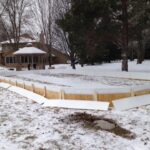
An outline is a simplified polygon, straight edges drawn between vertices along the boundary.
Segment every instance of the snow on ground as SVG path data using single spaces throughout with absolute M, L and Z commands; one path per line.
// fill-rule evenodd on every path
M 0 66 L 0 71 L 4 71 L 5 70 L 6 72 L 7 68 Z
M 0 89 L 0 130 L 0 149 L 3 150 L 63 150 L 80 150 L 78 149 L 87 150 L 128 150 L 149 150 L 150 148 L 150 106 L 144 106 L 140 108 L 137 108 L 126 111 L 88 111 L 68 109 L 50 108 L 46 108 L 26 98 L 5 89 Z M 96 128 L 92 120 L 97 117 L 111 119 L 121 127 L 118 129 L 125 128 L 124 132 L 120 133 L 119 131 L 107 131 Z M 133 136 L 129 138 L 126 134 L 131 132 Z
M 46 52 L 41 50 L 42 49 L 39 49 L 35 47 L 23 47 L 25 48 L 21 48 L 17 51 L 13 53 L 16 55 L 25 54 L 46 54 Z
M 0 83 L 0 88 L 3 88 L 8 90 L 12 92 L 14 92 L 27 98 L 32 100 L 33 101 L 38 103 L 39 104 L 43 105 L 45 107 L 52 107 L 67 108 L 87 110 L 108 110 L 109 106 L 109 102 L 104 102 L 92 101 L 70 100 L 54 99 L 54 100 L 52 99 L 50 100 L 44 97 L 32 92 L 22 88 L 14 86 L 12 86 L 9 84 L 4 83 Z M 149 102 L 148 104 L 150 104 Z
M 48 108 L 36 103 L 31 100 L 2 88 L 0 88 L 0 141 L 0 150 L 73 150 L 80 150 L 78 149 L 87 150 L 121 150 L 150 150 L 150 105 L 125 111 L 91 111 L 54 108 Z M 64 88 L 86 89 L 88 88 L 92 89 L 99 88 L 107 89 L 112 88 L 118 89 L 123 88 L 143 86 L 150 86 L 150 81 L 143 81 L 146 80 L 150 80 L 150 61 L 146 61 L 140 65 L 136 65 L 136 62 L 129 62 L 129 72 L 121 72 L 121 63 L 117 62 L 109 64 L 105 64 L 92 66 L 86 66 L 82 68 L 78 65 L 76 70 L 72 70 L 69 65 L 55 65 L 55 69 L 47 70 L 21 71 L 20 72 L 5 70 L 5 68 L 0 68 L 0 75 L 8 77 L 13 80 L 18 80 L 24 82 L 35 83 L 48 86 L 55 88 L 57 87 Z M 94 118 L 104 118 L 113 120 L 117 125 L 114 130 L 107 131 L 96 127 Z M 128 136 L 129 133 L 134 136 Z M 143 79 L 141 80 L 134 80 L 136 79 Z
M 147 94 L 145 95 L 132 97 L 124 98 L 116 100 L 113 101 L 113 105 L 116 111 L 117 110 L 127 110 L 129 109 L 138 107 L 146 105 L 150 105 L 150 94 Z
M 89 91 L 92 89 L 108 89 L 113 88 L 117 89 L 121 88 L 130 87 L 130 88 L 139 86 L 144 85 L 149 86 L 150 84 L 150 69 L 149 64 L 150 66 L 150 61 L 146 61 L 142 64 L 137 65 L 135 61 L 133 62 L 129 62 L 129 72 L 121 72 L 121 62 L 117 62 L 106 64 L 91 66 L 87 66 L 83 67 L 83 68 L 78 65 L 76 70 L 74 70 L 69 66 L 71 65 L 54 65 L 55 69 L 45 70 L 41 70 L 23 71 L 19 72 L 13 71 L 7 71 L 0 72 L 0 75 L 9 77 L 13 80 L 17 80 L 27 82 L 37 83 L 43 86 L 46 85 L 47 87 L 53 89 L 68 88 L 80 89 L 78 90 L 87 89 L 85 90 Z M 149 81 L 143 81 L 145 80 L 149 80 Z

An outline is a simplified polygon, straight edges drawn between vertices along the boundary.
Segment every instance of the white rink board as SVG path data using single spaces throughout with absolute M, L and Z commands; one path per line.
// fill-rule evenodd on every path
M 88 101 L 72 100 L 50 100 L 46 98 L 44 98 L 44 97 L 32 92 L 22 88 L 14 86 L 9 85 L 11 84 L 0 83 L 0 87 L 5 88 L 7 88 L 9 91 L 14 92 L 28 98 L 29 99 L 30 99 L 38 103 L 43 105 L 45 107 L 58 107 L 65 108 L 78 109 L 82 109 L 89 110 L 87 109 L 94 110 L 108 110 L 109 106 L 109 103 L 108 102 L 104 102 Z
M 12 86 L 7 90 L 14 92 L 23 96 L 36 102 L 40 104 L 44 103 L 47 99 L 42 96 L 41 96 L 37 94 L 27 90 L 19 87 Z
M 133 108 L 142 106 L 146 105 L 150 105 L 150 94 L 141 96 L 126 98 L 113 101 L 113 105 L 116 110 L 127 110 Z
M 79 109 L 83 109 L 98 110 L 108 110 L 109 104 L 108 102 L 102 102 L 88 101 L 72 100 L 49 100 L 51 101 L 46 101 L 43 106 L 46 107 L 59 107 L 66 108 Z
M 0 87 L 6 89 L 10 87 L 11 85 L 6 83 L 2 83 L 1 81 L 0 86 Z

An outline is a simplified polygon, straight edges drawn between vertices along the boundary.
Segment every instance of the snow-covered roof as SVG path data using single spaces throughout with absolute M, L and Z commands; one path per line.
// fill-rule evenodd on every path
M 29 43 L 38 42 L 35 40 L 30 38 L 20 37 L 20 39 L 19 43 Z M 1 42 L 1 44 L 6 44 L 11 42 L 9 40 Z M 14 39 L 11 39 L 12 44 L 13 42 L 14 44 Z
M 25 48 L 21 48 L 17 51 L 13 53 L 14 55 L 25 54 L 46 54 L 46 52 L 42 50 L 35 47 L 23 47 Z

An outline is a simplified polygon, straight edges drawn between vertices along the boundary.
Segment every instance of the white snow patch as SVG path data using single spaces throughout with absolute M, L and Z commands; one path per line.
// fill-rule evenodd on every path
M 0 87 L 5 88 L 5 89 L 10 87 L 12 85 L 9 84 L 0 82 Z
M 25 54 L 46 54 L 46 52 L 41 50 L 42 49 L 39 49 L 35 47 L 23 47 L 25 48 L 20 48 L 18 51 L 14 52 L 14 55 Z
M 84 150 L 140 150 L 150 150 L 150 141 L 149 137 L 150 133 L 150 105 L 132 109 L 125 111 L 109 111 L 75 110 L 70 109 L 50 108 L 46 108 L 36 103 L 33 103 L 31 100 L 24 97 L 13 92 L 11 92 L 6 89 L 0 89 L 0 111 L 1 109 L 0 118 L 0 150 L 28 150 L 51 149 L 58 150 L 56 149 L 66 150 L 70 149 L 77 150 L 81 149 Z M 136 138 L 132 140 L 120 137 L 110 132 L 99 130 L 92 129 L 88 129 L 79 122 L 66 121 L 67 117 L 73 115 L 77 113 L 87 113 L 98 117 L 102 116 L 109 119 L 109 118 L 113 120 L 122 127 L 136 134 Z
M 19 87 L 11 86 L 11 88 L 10 86 L 8 90 L 19 94 L 23 96 L 36 102 L 40 104 L 44 103 L 47 99 L 37 94 L 24 89 Z
M 19 43 L 33 43 L 38 41 L 35 40 L 30 38 L 20 37 L 20 39 Z M 1 42 L 1 44 L 6 44 L 11 42 L 9 40 Z M 14 39 L 11 39 L 12 44 L 13 42 L 14 44 Z
M 77 109 L 83 109 L 98 110 L 108 110 L 109 104 L 108 102 L 99 102 L 89 101 L 73 100 L 50 100 L 51 101 L 47 101 L 42 105 L 45 107 L 51 106 L 56 107 L 68 108 Z
M 117 110 L 125 110 L 133 108 L 142 106 L 146 105 L 150 105 L 150 94 L 147 95 L 139 96 L 127 98 L 122 99 L 113 101 L 114 108 Z

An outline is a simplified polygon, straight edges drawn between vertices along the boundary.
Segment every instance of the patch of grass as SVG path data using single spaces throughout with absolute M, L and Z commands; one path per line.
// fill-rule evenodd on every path
M 29 136 L 28 136 L 24 139 L 27 140 L 35 140 L 37 137 L 35 135 L 31 135 Z
M 81 123 L 84 128 L 87 128 L 93 130 L 103 130 L 105 129 L 102 129 L 96 126 L 94 122 L 99 120 L 103 120 L 115 125 L 115 128 L 111 130 L 105 130 L 106 131 L 113 133 L 118 136 L 120 136 L 124 138 L 131 139 L 135 139 L 136 135 L 135 137 L 135 134 L 130 131 L 119 126 L 116 122 L 117 121 L 115 121 L 111 119 L 105 118 L 102 116 L 96 116 L 89 114 L 88 114 L 84 112 L 85 113 L 77 113 L 69 115 L 67 119 L 67 123 L 71 122 L 71 123 L 75 122 L 77 123 Z

